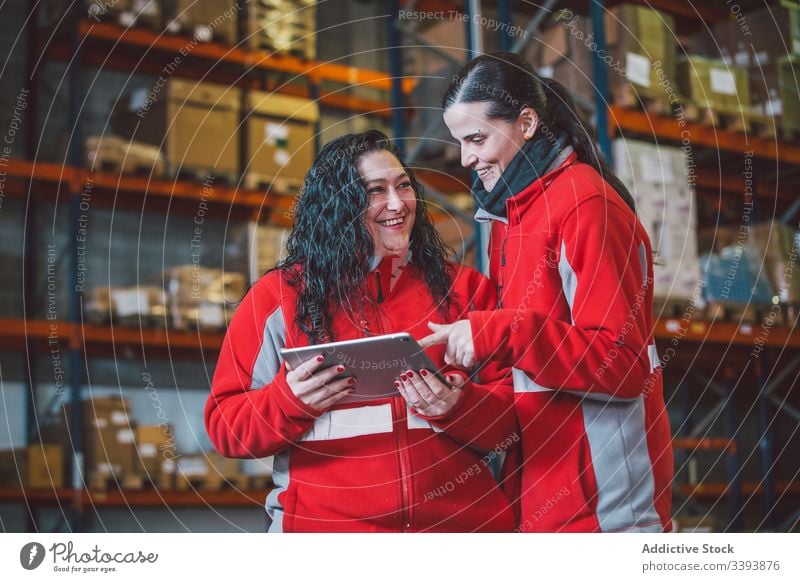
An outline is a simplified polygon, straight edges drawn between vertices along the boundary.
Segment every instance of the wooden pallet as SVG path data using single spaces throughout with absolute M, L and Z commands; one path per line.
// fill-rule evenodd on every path
M 248 171 L 243 180 L 245 189 L 256 191 L 271 191 L 271 193 L 288 195 L 293 196 L 300 192 L 303 184 L 303 179 L 297 178 L 290 178 L 283 176 L 275 176 L 258 172 Z
M 175 474 L 174 490 L 179 491 L 187 491 L 191 489 L 202 491 L 219 491 L 227 489 L 248 490 L 250 485 L 250 481 L 249 476 L 244 474 L 223 476 L 215 473 L 210 473 L 203 475 L 186 475 L 179 472 Z
M 643 111 L 649 114 L 669 116 L 672 112 L 672 108 L 666 95 L 648 95 L 644 94 L 630 83 L 621 82 L 612 89 L 612 98 L 614 105 L 637 111 Z
M 653 308 L 653 312 L 660 317 L 665 318 L 675 318 L 682 319 L 689 316 L 692 320 L 704 319 L 706 311 L 705 303 L 699 304 L 691 298 L 676 298 L 654 297 Z
M 723 130 L 748 134 L 752 133 L 751 126 L 752 114 L 740 112 L 722 112 L 706 106 L 702 106 L 692 103 L 684 103 L 683 107 L 685 118 L 689 121 L 710 127 Z
M 709 301 L 706 308 L 706 318 L 710 321 L 720 321 L 737 323 L 762 324 L 767 318 L 772 307 L 771 305 L 763 304 L 744 304 L 735 302 L 717 301 Z
M 239 181 L 239 176 L 237 172 L 229 170 L 222 170 L 184 166 L 177 168 L 171 168 L 169 174 L 171 178 L 178 180 L 194 182 L 202 185 L 209 177 L 213 177 L 212 185 L 216 185 L 234 187 L 238 185 Z
M 120 174 L 163 177 L 165 173 L 165 164 L 159 150 L 156 146 L 134 142 L 128 142 L 116 136 L 92 136 L 86 140 L 88 166 L 95 171 Z

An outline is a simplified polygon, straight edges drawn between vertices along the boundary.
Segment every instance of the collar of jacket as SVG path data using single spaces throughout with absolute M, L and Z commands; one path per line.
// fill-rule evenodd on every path
M 522 215 L 538 197 L 554 178 L 577 160 L 577 155 L 571 146 L 567 146 L 562 153 L 551 165 L 547 172 L 542 176 L 534 181 L 520 192 L 506 200 L 506 217 L 496 216 L 479 208 L 473 218 L 478 222 L 489 222 L 495 219 L 508 225 L 514 225 L 519 223 Z

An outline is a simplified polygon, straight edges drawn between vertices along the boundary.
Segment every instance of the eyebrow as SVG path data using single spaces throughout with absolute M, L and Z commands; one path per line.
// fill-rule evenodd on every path
M 369 180 L 368 179 L 367 184 L 378 183 L 383 183 L 388 181 L 390 181 L 384 178 L 375 178 L 373 179 Z M 393 181 L 397 181 L 404 178 L 408 178 L 408 176 L 406 172 L 397 175 L 393 180 Z

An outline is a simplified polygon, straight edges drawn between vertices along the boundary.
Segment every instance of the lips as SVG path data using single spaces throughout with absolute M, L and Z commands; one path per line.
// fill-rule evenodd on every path
M 378 222 L 381 226 L 388 227 L 398 226 L 403 225 L 405 221 L 405 217 L 400 217 L 379 221 Z

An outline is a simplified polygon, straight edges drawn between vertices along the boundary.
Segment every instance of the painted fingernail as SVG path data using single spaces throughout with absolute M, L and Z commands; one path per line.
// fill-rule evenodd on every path
M 413 371 L 410 370 L 406 372 L 406 373 L 409 378 L 413 378 L 414 376 L 414 375 Z
M 426 370 L 422 369 L 421 371 L 420 369 L 420 375 L 424 377 L 428 376 L 428 372 Z
M 399 381 L 395 381 L 394 383 L 397 388 L 400 388 L 401 386 L 400 382 Z
M 337 371 L 339 372 L 343 372 L 345 370 L 345 366 L 341 365 L 337 366 Z
M 446 379 L 449 383 L 452 383 L 454 380 L 452 375 L 448 375 L 447 374 Z
M 402 381 L 406 381 L 407 379 L 406 375 L 401 373 L 400 378 Z
M 352 385 L 356 383 L 356 378 L 352 378 L 352 377 L 348 379 L 348 385 Z
M 324 358 L 324 357 L 320 355 L 316 357 L 316 361 L 320 363 L 323 362 Z

